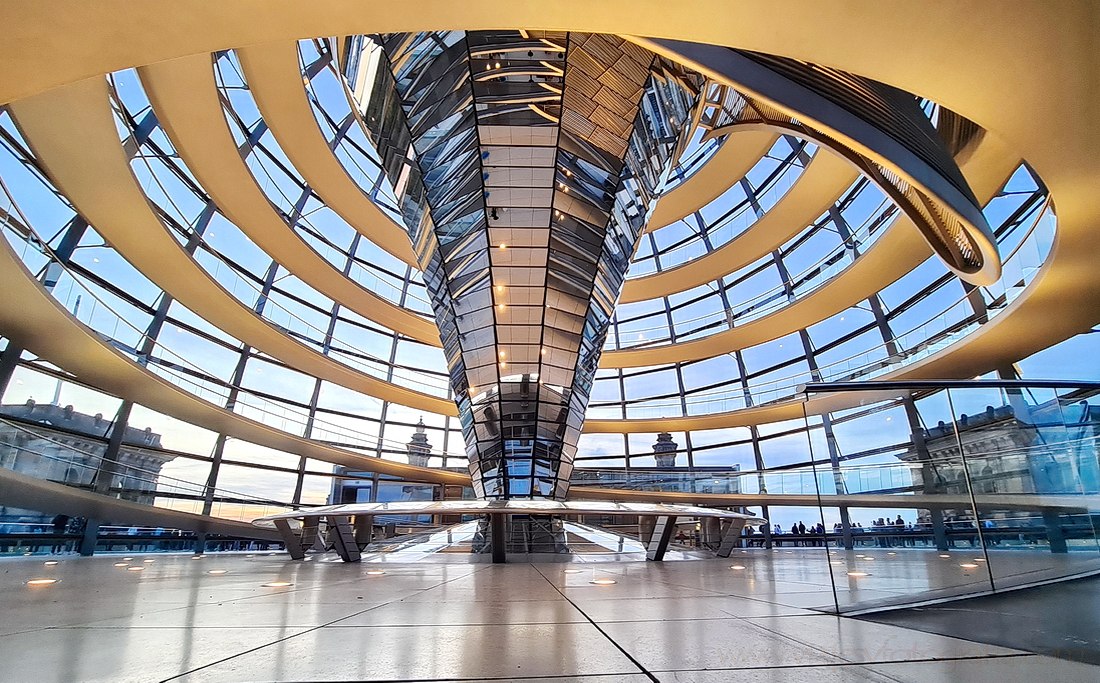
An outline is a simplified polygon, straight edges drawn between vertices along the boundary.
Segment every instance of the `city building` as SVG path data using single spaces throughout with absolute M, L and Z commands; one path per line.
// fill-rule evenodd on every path
M 174 679 L 591 680 L 739 680 L 764 670 L 777 679 L 1095 679 L 1100 643 L 1071 655 L 1026 634 L 981 635 L 956 620 L 939 636 L 841 616 L 988 595 L 1005 615 L 1015 592 L 1100 574 L 1100 271 L 1095 267 L 1100 185 L 1100 8 L 1086 0 L 1034 3 L 938 0 L 905 8 L 873 1 L 752 4 L 605 2 L 173 3 L 8 0 L 0 11 L 0 405 L 0 555 L 0 648 L 14 680 Z M 1070 610 L 1088 601 L 1049 598 L 1059 642 L 1091 642 Z M 121 544 L 112 529 L 169 529 L 172 543 Z

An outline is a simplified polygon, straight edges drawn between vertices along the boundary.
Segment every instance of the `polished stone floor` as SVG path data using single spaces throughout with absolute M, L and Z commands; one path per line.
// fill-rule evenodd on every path
M 282 554 L 220 554 L 193 560 L 187 555 L 107 555 L 90 558 L 61 557 L 50 567 L 43 556 L 0 559 L 0 681 L 327 681 L 350 680 L 415 681 L 725 681 L 996 681 L 1098 681 L 1100 667 L 884 624 L 824 614 L 807 608 L 831 603 L 833 590 L 821 560 L 826 550 L 808 549 L 737 552 L 733 558 L 649 563 L 639 561 L 487 564 L 454 555 L 416 563 L 383 561 L 343 564 L 326 555 L 295 563 Z M 896 590 L 900 575 L 928 582 L 934 577 L 957 578 L 960 557 L 941 558 L 934 552 L 876 550 L 832 560 L 871 570 L 837 592 L 860 596 L 866 591 Z M 60 580 L 36 587 L 25 582 L 42 577 Z M 873 587 L 880 576 L 895 588 Z

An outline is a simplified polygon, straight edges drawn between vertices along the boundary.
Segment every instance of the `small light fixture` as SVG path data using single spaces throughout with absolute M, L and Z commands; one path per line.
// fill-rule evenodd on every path
M 384 575 L 386 571 L 379 569 L 374 569 L 366 571 L 366 575 L 375 576 Z
M 55 560 L 51 560 L 44 562 L 45 567 L 46 566 L 55 566 L 60 563 L 59 562 Z
M 154 563 L 155 561 L 155 559 L 150 559 L 152 558 L 148 559 L 144 559 L 143 562 L 143 563 L 148 564 Z
M 888 552 L 887 555 L 892 556 L 896 556 L 897 554 L 896 552 L 890 551 L 892 552 Z
M 976 558 L 972 561 L 976 562 L 980 562 L 979 563 L 987 561 L 983 558 Z
M 37 578 L 26 581 L 26 585 L 31 586 L 42 586 L 51 585 L 58 582 L 60 579 L 50 578 Z
M 584 570 L 572 568 L 574 569 L 567 569 L 563 570 L 564 575 L 565 574 L 578 574 L 584 572 L 582 571 Z
M 856 577 L 856 578 L 869 576 L 870 574 L 866 572 L 858 571 L 850 571 L 846 574 L 851 577 Z
M 940 559 L 941 558 L 946 558 L 944 559 L 950 558 L 950 555 L 948 554 L 939 554 Z
M 206 573 L 213 575 L 222 575 L 228 573 L 228 569 L 212 569 L 214 570 L 210 570 Z
M 131 557 L 123 557 L 122 560 L 128 562 L 133 560 L 133 558 Z
M 127 566 L 127 571 L 135 572 L 139 572 L 144 570 L 144 566 L 129 566 L 128 568 Z
M 589 582 L 590 584 L 599 585 L 613 585 L 617 583 L 617 581 L 613 579 L 609 578 L 597 578 Z
M 502 350 L 498 354 L 500 358 L 505 358 L 506 354 L 506 352 Z
M 194 560 L 199 560 L 203 559 L 203 556 L 201 555 L 194 555 L 189 559 Z
M 978 567 L 979 565 L 976 563 L 961 563 L 960 566 L 961 567 L 965 569 L 973 569 Z
M 743 565 L 733 565 L 729 567 L 731 568 L 729 569 L 738 570 L 744 570 L 746 567 Z
M 286 581 L 275 581 L 262 584 L 262 587 L 272 587 L 277 588 L 288 587 L 293 586 L 293 583 Z
M 829 563 L 832 565 L 842 565 L 845 563 L 842 561 L 838 560 L 834 560 Z
M 113 564 L 113 566 L 118 567 L 127 567 L 129 563 L 123 562 L 118 562 Z

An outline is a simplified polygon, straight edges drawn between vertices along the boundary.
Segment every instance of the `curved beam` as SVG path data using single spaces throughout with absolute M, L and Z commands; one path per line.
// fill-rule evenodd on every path
M 171 296 L 221 330 L 298 370 L 380 399 L 437 413 L 455 414 L 454 402 L 382 381 L 335 361 L 302 344 L 269 323 L 228 293 L 174 240 L 151 207 L 130 168 L 111 115 L 106 79 L 96 77 L 9 105 L 12 114 L 29 145 L 53 181 L 95 229 L 133 265 Z
M 658 273 L 626 280 L 620 299 L 620 303 L 631 303 L 664 296 L 694 288 L 735 272 L 774 250 L 797 235 L 832 205 L 840 195 L 858 179 L 859 174 L 847 160 L 821 146 L 796 182 L 778 202 L 745 232 L 703 256 Z
M 334 154 L 318 125 L 304 89 L 296 42 L 285 41 L 276 43 L 242 48 L 237 51 L 251 93 L 266 123 L 278 142 L 280 147 L 306 181 L 328 206 L 365 237 L 407 264 L 419 269 L 407 231 L 388 216 L 360 189 Z
M 80 380 L 109 393 L 208 430 L 295 455 L 348 466 L 356 470 L 373 471 L 419 481 L 469 485 L 468 474 L 414 466 L 359 454 L 295 435 L 242 416 L 199 398 L 144 368 L 109 345 L 101 335 L 79 322 L 40 285 L 15 254 L 6 240 L 0 240 L 0 288 L 7 294 L 0 298 L 0 324 L 6 335 L 41 357 L 77 376 Z
M 159 121 L 190 170 L 226 216 L 258 246 L 286 268 L 322 294 L 362 316 L 406 336 L 439 347 L 440 341 L 435 322 L 413 313 L 366 289 L 339 271 L 298 236 L 263 193 L 240 154 L 223 113 L 210 55 L 196 55 L 138 68 L 139 76 Z
M 645 232 L 652 232 L 669 225 L 701 209 L 723 194 L 748 173 L 759 160 L 768 152 L 778 139 L 778 135 L 769 131 L 752 131 L 739 134 L 730 134 L 709 160 L 691 176 L 659 199 L 646 226 Z

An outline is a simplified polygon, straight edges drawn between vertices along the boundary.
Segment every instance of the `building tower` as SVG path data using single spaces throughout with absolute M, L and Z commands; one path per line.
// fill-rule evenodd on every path
M 675 466 L 676 452 L 678 444 L 672 440 L 672 434 L 663 432 L 657 435 L 657 440 L 653 445 L 653 451 L 655 455 L 656 463 L 657 467 L 668 467 L 670 468 Z
M 410 440 L 406 445 L 409 464 L 424 467 L 429 466 L 429 456 L 431 452 L 431 447 L 426 434 L 426 428 L 422 418 L 416 424 L 416 429 Z

